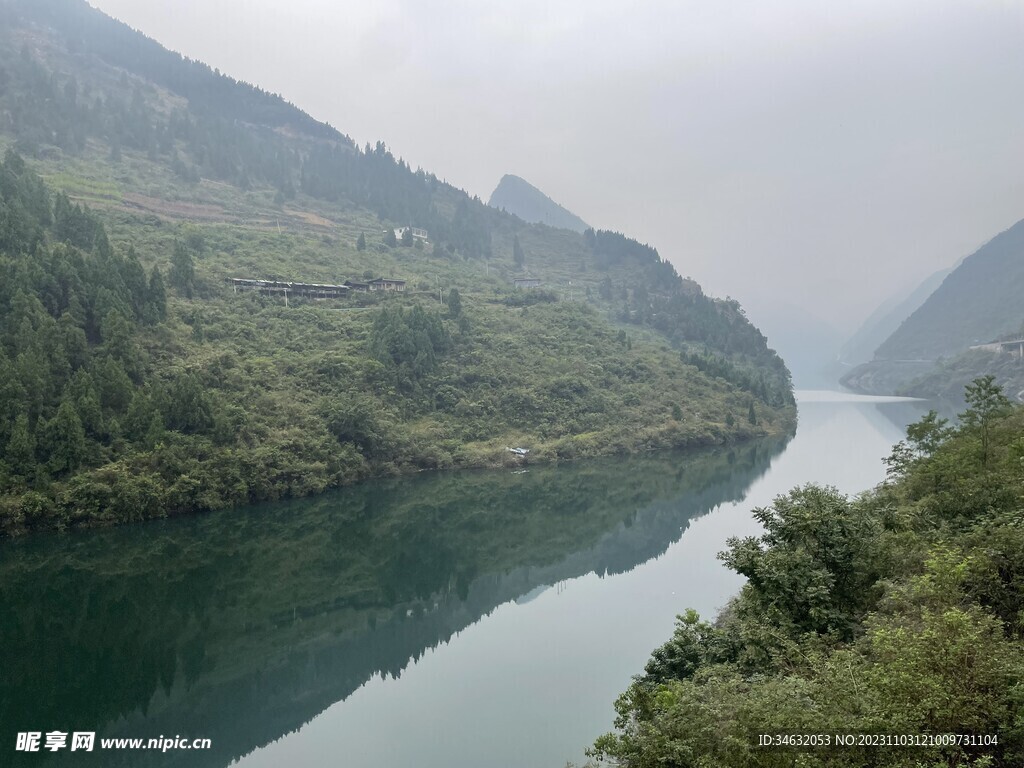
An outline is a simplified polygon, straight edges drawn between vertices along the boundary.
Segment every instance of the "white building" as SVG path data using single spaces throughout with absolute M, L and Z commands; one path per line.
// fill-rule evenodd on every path
M 394 234 L 397 240 L 401 241 L 407 231 L 411 230 L 412 238 L 424 242 L 428 242 L 428 232 L 424 229 L 412 227 L 402 227 L 394 229 Z

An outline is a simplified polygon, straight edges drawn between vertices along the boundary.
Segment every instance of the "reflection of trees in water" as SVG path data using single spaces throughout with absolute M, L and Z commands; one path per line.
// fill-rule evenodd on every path
M 397 676 L 412 661 L 508 601 L 547 585 L 589 573 L 621 573 L 665 551 L 691 520 L 722 503 L 740 499 L 787 441 L 768 439 L 728 450 L 607 460 L 531 468 L 530 473 L 466 472 L 369 483 L 322 497 L 131 528 L 12 542 L 0 549 L 0 652 L 6 663 L 0 687 L 0 720 L 12 731 L 69 728 L 127 735 L 193 734 L 213 737 L 214 751 L 202 755 L 205 764 L 221 765 L 294 729 L 378 674 Z M 173 765 L 175 755 L 146 756 L 152 764 Z M 125 763 L 138 764 L 141 753 L 125 753 Z M 197 766 L 196 753 L 183 763 Z
M 864 409 L 866 415 L 876 426 L 885 428 L 882 434 L 888 434 L 895 427 L 898 434 L 896 440 L 902 439 L 906 433 L 906 427 L 910 424 L 918 421 L 930 410 L 936 410 L 939 415 L 950 420 L 950 422 L 956 422 L 958 412 L 964 409 L 962 405 L 946 401 L 925 401 L 904 401 L 883 403 Z

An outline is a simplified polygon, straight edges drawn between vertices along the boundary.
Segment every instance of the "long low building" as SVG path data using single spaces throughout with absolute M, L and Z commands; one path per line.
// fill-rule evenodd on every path
M 277 281 L 242 278 L 228 278 L 235 291 L 257 291 L 264 294 L 283 294 L 287 300 L 288 296 L 308 298 L 323 299 L 341 298 L 347 295 L 350 290 L 349 286 L 343 285 L 319 284 L 284 281 Z

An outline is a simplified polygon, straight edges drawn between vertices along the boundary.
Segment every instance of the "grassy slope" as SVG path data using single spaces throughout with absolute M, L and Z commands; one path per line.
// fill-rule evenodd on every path
M 149 381 L 166 383 L 185 372 L 196 374 L 213 398 L 231 414 L 236 431 L 231 441 L 168 432 L 163 442 L 143 450 L 117 441 L 94 447 L 94 459 L 78 475 L 10 484 L 0 506 L 1 529 L 16 531 L 35 526 L 111 522 L 315 492 L 374 474 L 436 467 L 494 465 L 511 461 L 504 445 L 530 445 L 536 458 L 562 458 L 664 447 L 718 443 L 790 428 L 793 409 L 768 406 L 746 391 L 682 363 L 678 351 L 649 326 L 617 323 L 637 266 L 627 261 L 597 268 L 594 255 L 577 233 L 526 224 L 510 216 L 494 214 L 490 260 L 469 260 L 430 248 L 386 247 L 381 230 L 394 224 L 348 201 L 329 202 L 299 193 L 286 203 L 275 202 L 275 189 L 252 184 L 247 189 L 210 179 L 189 183 L 158 157 L 125 147 L 114 161 L 110 144 L 91 136 L 77 153 L 41 144 L 30 163 L 52 189 L 64 191 L 99 214 L 117 251 L 133 247 L 147 271 L 155 264 L 166 274 L 176 241 L 196 241 L 196 294 L 191 300 L 171 293 L 167 323 L 137 330 Z M 453 344 L 412 391 L 399 385 L 371 347 L 372 325 L 381 301 L 392 307 L 419 304 L 440 315 Z M 188 105 L 180 96 L 97 60 L 69 53 L 56 35 L 35 27 L 19 40 L 56 73 L 75 71 L 79 82 L 129 98 L 135 92 L 164 113 Z M 223 278 L 239 276 L 334 282 L 371 273 L 408 279 L 406 296 L 360 296 L 343 303 L 303 303 L 232 294 Z M 557 303 L 510 308 L 513 236 L 519 236 L 530 273 L 541 278 Z M 331 433 L 323 414 L 331 407 L 344 409 L 375 442 L 374 449 Z M 164 493 L 140 506 L 125 503 L 125 478 L 150 478 Z M 439 184 L 433 202 L 438 211 L 455 211 L 463 193 Z M 464 310 L 459 321 L 438 304 L 438 291 L 459 290 Z M 33 487 L 57 499 L 56 508 L 26 509 L 22 494 Z M 599 288 L 611 280 L 616 294 L 602 300 Z M 368 240 L 364 252 L 355 247 L 360 233 Z M 10 135 L 0 137 L 5 148 L 16 143 Z

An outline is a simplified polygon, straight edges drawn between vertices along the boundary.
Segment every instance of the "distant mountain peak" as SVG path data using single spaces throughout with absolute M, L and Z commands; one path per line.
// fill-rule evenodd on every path
M 551 199 L 540 190 L 522 178 L 511 174 L 505 174 L 491 195 L 488 204 L 492 207 L 505 210 L 530 223 L 542 223 L 549 226 L 582 232 L 590 228 L 588 224 L 571 212 Z

